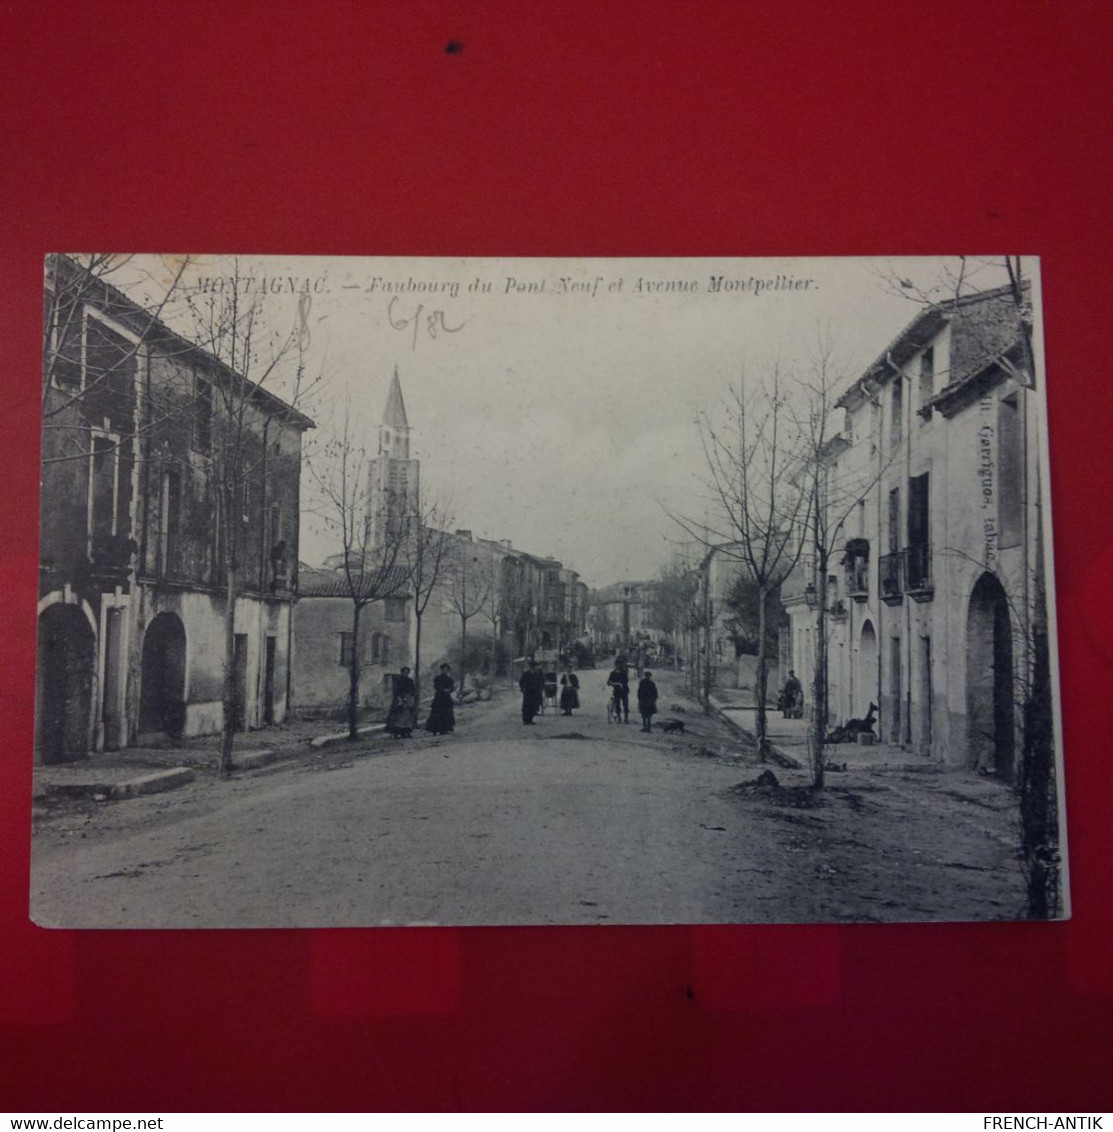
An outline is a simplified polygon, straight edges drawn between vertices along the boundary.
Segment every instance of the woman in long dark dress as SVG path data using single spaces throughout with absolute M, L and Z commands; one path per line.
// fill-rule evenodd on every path
M 410 675 L 410 668 L 402 667 L 399 674 L 393 679 L 392 700 L 386 722 L 386 728 L 394 738 L 410 737 L 416 725 L 416 686 Z
M 424 729 L 435 735 L 445 734 L 454 732 L 454 713 L 452 695 L 455 685 L 451 677 L 449 665 L 443 664 L 438 675 L 433 679 L 434 694 L 429 715 Z
M 579 685 L 578 677 L 568 668 L 562 676 L 560 681 L 562 688 L 560 699 L 560 707 L 563 714 L 571 716 L 573 710 L 579 707 L 578 691 Z

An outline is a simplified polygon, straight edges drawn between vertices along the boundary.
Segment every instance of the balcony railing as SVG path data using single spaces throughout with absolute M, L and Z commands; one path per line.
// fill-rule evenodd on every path
M 869 541 L 863 538 L 848 539 L 845 555 L 847 594 L 854 600 L 861 603 L 867 601 L 869 596 Z
M 915 600 L 921 602 L 931 600 L 933 596 L 933 584 L 931 572 L 931 562 L 930 547 L 926 544 L 909 546 L 905 551 L 905 574 L 906 592 Z
M 892 605 L 900 604 L 903 600 L 902 571 L 902 561 L 903 555 L 899 550 L 879 557 L 879 582 L 881 599 L 887 604 Z

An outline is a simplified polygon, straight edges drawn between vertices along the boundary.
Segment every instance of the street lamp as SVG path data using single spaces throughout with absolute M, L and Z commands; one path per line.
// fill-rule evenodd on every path
M 815 611 L 817 604 L 817 593 L 815 585 L 813 581 L 809 581 L 805 587 L 804 594 L 805 601 L 808 609 Z

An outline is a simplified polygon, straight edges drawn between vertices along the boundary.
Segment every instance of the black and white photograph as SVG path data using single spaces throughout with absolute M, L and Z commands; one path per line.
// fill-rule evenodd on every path
M 1056 643 L 1044 351 L 1038 258 L 1017 256 L 760 259 L 464 259 L 57 253 L 44 262 L 40 547 L 30 917 L 56 928 L 287 928 L 467 925 L 632 925 L 1055 920 L 1070 917 Z

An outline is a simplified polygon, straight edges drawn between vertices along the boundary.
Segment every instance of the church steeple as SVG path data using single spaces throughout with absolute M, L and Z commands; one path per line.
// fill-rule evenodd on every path
M 416 512 L 419 498 L 420 462 L 410 456 L 410 428 L 404 404 L 397 366 L 395 367 L 379 431 L 378 455 L 369 462 L 368 481 L 367 520 L 373 544 L 378 544 L 396 524 L 408 524 Z
M 409 426 L 404 405 L 397 366 L 396 364 L 385 408 L 382 423 L 394 427 L 408 430 Z
M 380 428 L 379 441 L 379 455 L 402 459 L 409 459 L 409 439 L 410 429 L 405 409 L 397 366 L 395 366 L 392 380 Z

